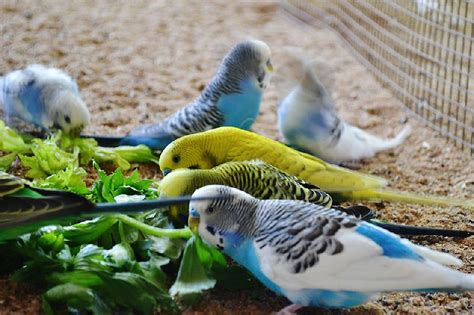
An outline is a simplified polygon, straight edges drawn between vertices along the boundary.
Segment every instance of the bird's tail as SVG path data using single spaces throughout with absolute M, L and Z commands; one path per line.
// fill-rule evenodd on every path
M 81 135 L 82 138 L 92 138 L 96 140 L 99 146 L 108 147 L 116 147 L 120 145 L 122 140 L 124 139 L 124 137 L 118 136 L 110 136 L 90 135 Z
M 162 150 L 170 143 L 176 139 L 174 137 L 165 133 L 159 133 L 161 134 L 145 135 L 136 134 L 132 134 L 125 136 L 114 136 L 92 135 L 81 135 L 81 137 L 86 138 L 92 138 L 96 140 L 99 146 L 108 147 L 115 147 L 123 145 L 137 146 L 142 144 L 147 146 L 153 150 Z
M 336 197 L 342 197 L 343 199 L 376 201 L 385 201 L 402 202 L 418 204 L 439 206 L 458 207 L 474 209 L 474 200 L 465 200 L 461 199 L 428 195 L 423 195 L 384 188 L 369 190 L 371 189 L 357 191 L 343 192 L 338 193 Z
M 411 134 L 412 129 L 410 125 L 406 125 L 402 130 L 396 137 L 389 139 L 382 139 L 378 137 L 365 133 L 365 137 L 369 137 L 368 142 L 370 143 L 370 147 L 371 147 L 377 152 L 390 149 L 398 146 L 403 143 L 406 138 Z
M 474 291 L 474 275 L 472 274 L 466 274 L 461 278 L 460 289 L 463 290 L 470 291 Z
M 370 220 L 369 222 L 393 233 L 404 236 L 424 236 L 428 235 L 433 236 L 462 237 L 469 237 L 474 235 L 474 231 L 457 230 L 445 229 L 422 227 L 407 225 L 387 223 L 382 222 L 375 220 Z

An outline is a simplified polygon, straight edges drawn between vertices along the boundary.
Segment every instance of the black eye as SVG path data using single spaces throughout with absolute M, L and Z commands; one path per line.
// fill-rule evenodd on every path
M 179 163 L 180 159 L 180 156 L 179 155 L 175 155 L 172 157 L 172 161 L 175 163 Z
M 70 117 L 67 115 L 64 117 L 64 119 L 66 123 L 70 123 L 71 121 Z
M 213 213 L 214 212 L 214 208 L 213 207 L 209 207 L 207 210 L 208 213 Z

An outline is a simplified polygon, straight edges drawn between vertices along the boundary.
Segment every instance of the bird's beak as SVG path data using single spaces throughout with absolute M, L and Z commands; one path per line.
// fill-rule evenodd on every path
M 268 62 L 267 65 L 267 69 L 269 72 L 273 72 L 274 70 L 274 68 L 271 62 Z
M 188 225 L 192 232 L 194 233 L 198 233 L 198 231 L 200 220 L 200 216 L 198 211 L 192 208 L 190 208 L 189 211 L 188 221 Z
M 163 172 L 163 176 L 165 176 L 171 172 L 171 169 L 165 169 L 161 172 Z

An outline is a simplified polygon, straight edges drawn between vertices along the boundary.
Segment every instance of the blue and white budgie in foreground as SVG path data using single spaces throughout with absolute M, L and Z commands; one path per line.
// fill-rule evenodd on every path
M 141 126 L 135 129 L 126 137 L 91 136 L 101 145 L 108 146 L 145 144 L 154 149 L 161 150 L 174 140 L 183 136 L 223 126 L 231 126 L 247 130 L 251 128 L 258 115 L 263 92 L 269 83 L 273 69 L 270 50 L 266 43 L 258 40 L 252 40 L 238 43 L 224 58 L 216 74 L 198 98 L 163 121 L 158 123 Z
M 335 109 L 333 100 L 330 95 L 309 64 L 303 64 L 303 77 L 301 81 L 283 100 L 278 109 L 278 121 L 279 129 L 288 144 L 293 147 L 312 154 L 329 162 L 338 164 L 372 157 L 378 152 L 393 148 L 399 145 L 407 138 L 411 131 L 410 126 L 406 126 L 395 138 L 385 140 L 370 134 L 360 128 L 350 125 L 339 118 Z
M 23 69 L 11 72 L 0 78 L 0 101 L 3 105 L 8 125 L 24 132 L 37 132 L 44 133 L 54 129 L 60 129 L 67 133 L 78 134 L 90 123 L 90 115 L 86 105 L 80 95 L 78 85 L 68 74 L 61 70 L 37 64 L 32 64 Z
M 220 201 L 190 202 L 189 219 L 191 228 L 195 229 L 197 224 L 199 232 L 203 239 L 222 250 L 234 260 L 249 270 L 271 290 L 288 298 L 294 305 L 283 310 L 289 313 L 303 306 L 334 308 L 350 308 L 375 298 L 382 292 L 395 291 L 433 291 L 474 290 L 474 276 L 453 270 L 442 265 L 462 265 L 461 261 L 451 255 L 420 246 L 378 227 L 357 219 L 340 211 L 301 201 L 279 200 L 259 200 L 237 189 L 218 185 L 210 185 L 196 190 L 192 197 L 230 195 Z

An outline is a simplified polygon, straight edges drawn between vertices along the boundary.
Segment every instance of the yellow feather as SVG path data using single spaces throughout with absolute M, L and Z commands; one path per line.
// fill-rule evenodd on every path
M 166 147 L 162 153 L 159 161 L 160 167 L 164 172 L 182 168 L 193 168 L 208 169 L 223 163 L 233 161 L 242 161 L 258 159 L 268 163 L 291 175 L 297 176 L 301 179 L 318 186 L 322 189 L 344 199 L 400 201 L 423 204 L 427 203 L 432 204 L 458 206 L 474 208 L 474 201 L 468 201 L 411 194 L 385 189 L 388 181 L 379 177 L 351 170 L 331 164 L 308 154 L 297 151 L 279 142 L 251 132 L 231 127 L 223 127 L 179 138 Z

